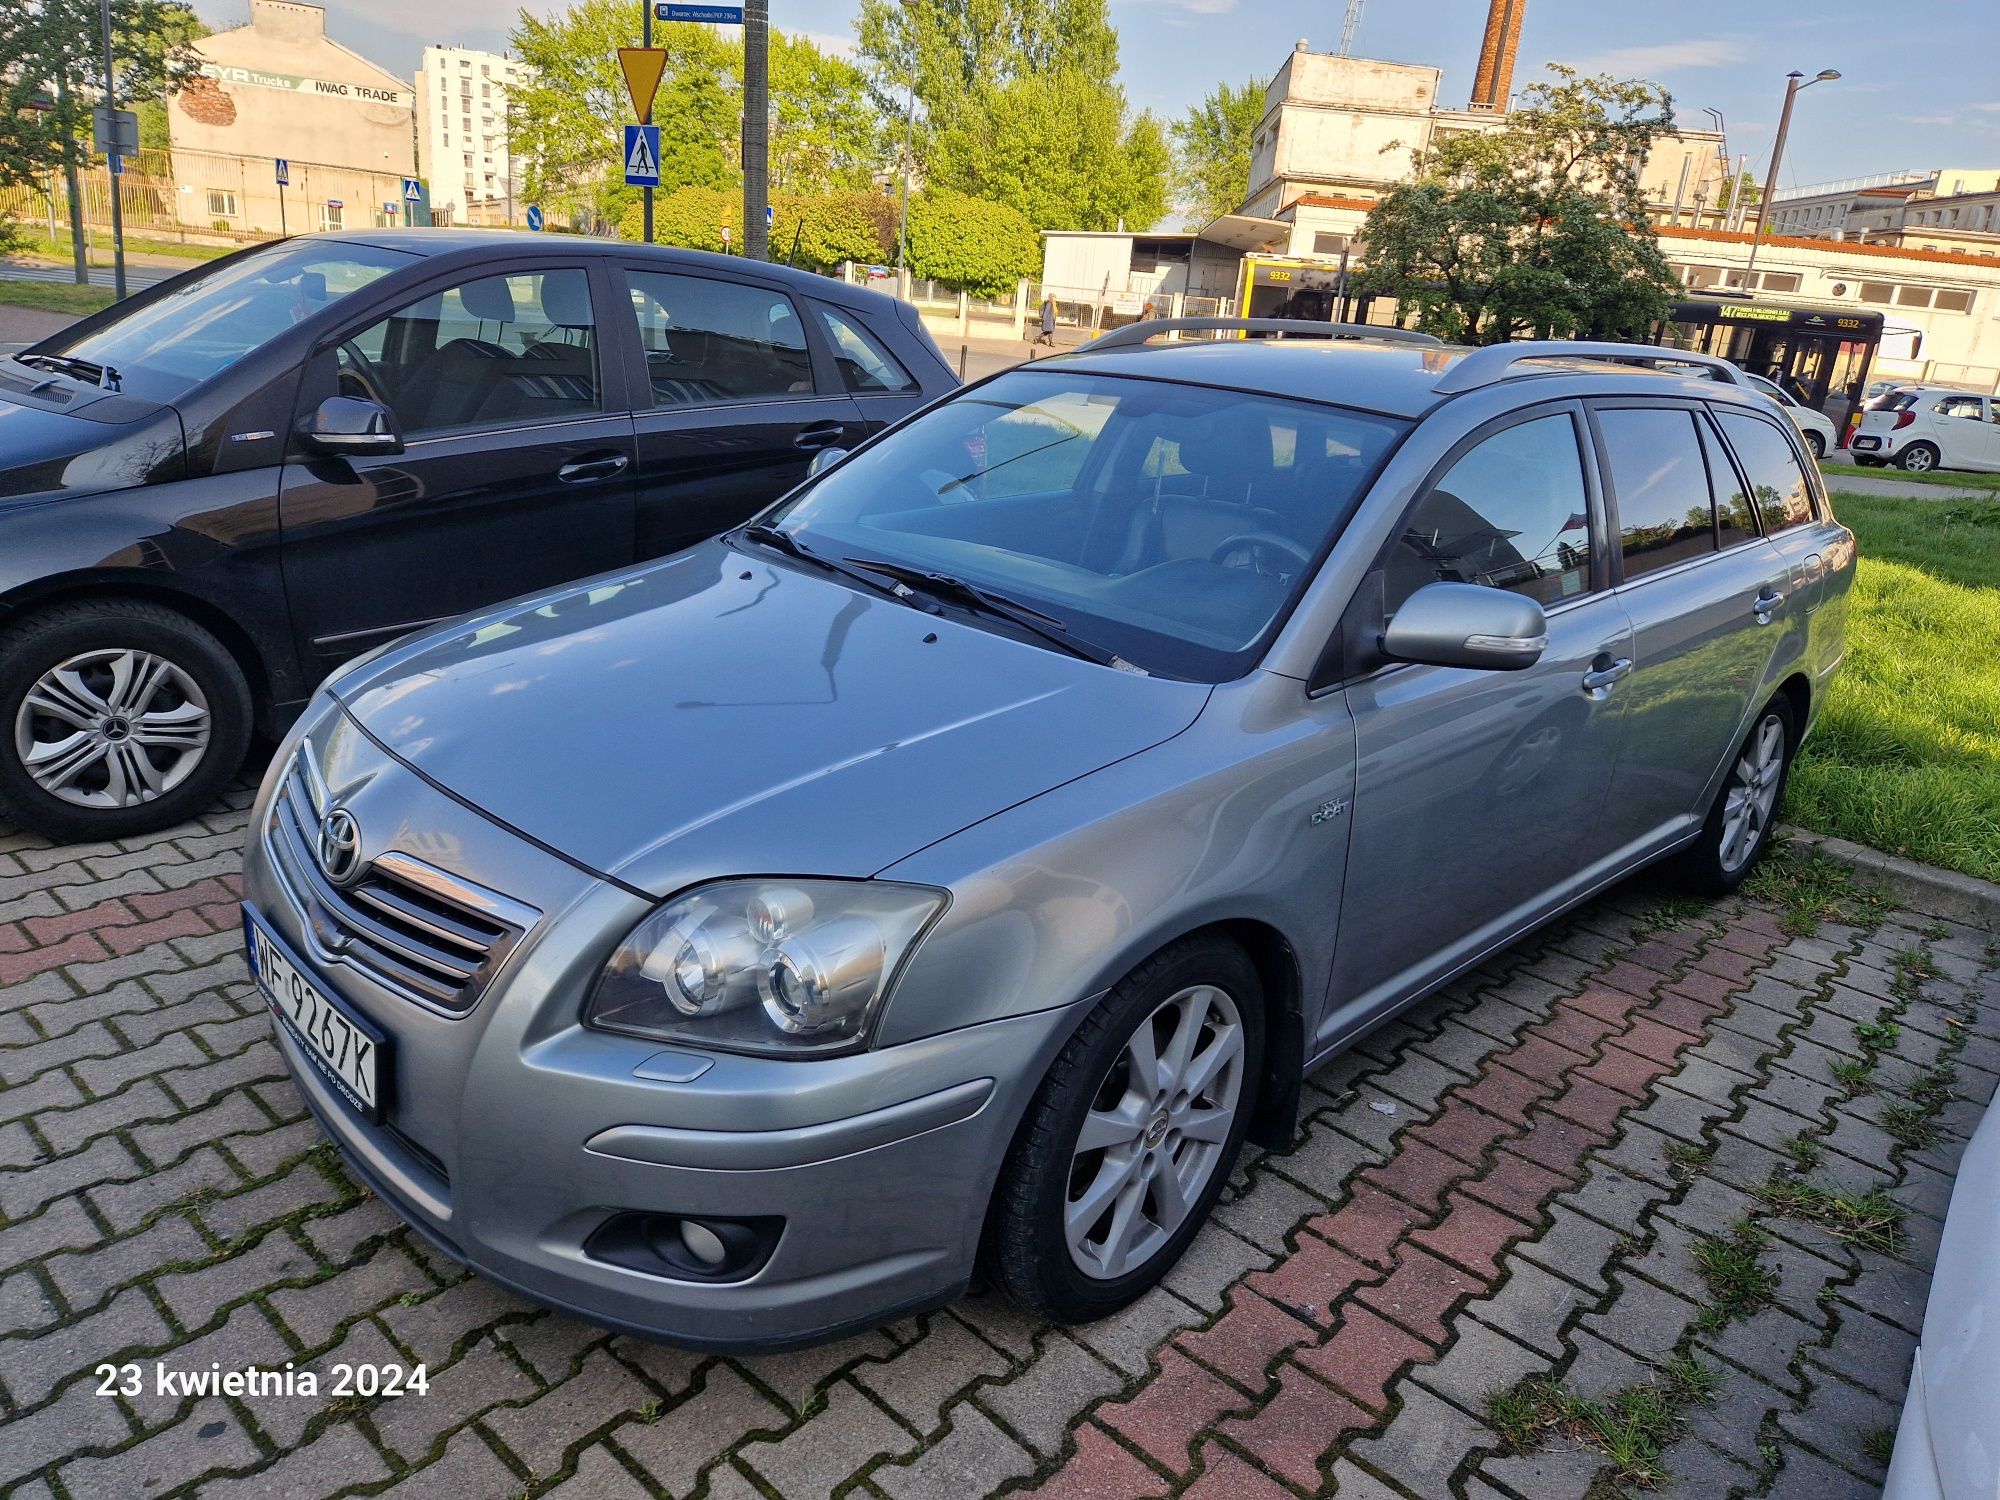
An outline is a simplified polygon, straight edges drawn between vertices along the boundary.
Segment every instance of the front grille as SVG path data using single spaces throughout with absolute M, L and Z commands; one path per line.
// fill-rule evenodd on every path
M 398 996 L 452 1014 L 463 1014 L 475 1004 L 535 914 L 401 853 L 378 856 L 354 884 L 339 888 L 324 876 L 314 851 L 320 803 L 302 752 L 289 767 L 272 805 L 265 841 L 277 877 L 306 920 L 317 947 L 332 960 L 350 965 Z

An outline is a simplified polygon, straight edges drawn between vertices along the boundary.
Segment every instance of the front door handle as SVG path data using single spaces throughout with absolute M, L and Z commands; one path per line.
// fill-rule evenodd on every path
M 1784 604 L 1785 596 L 1783 592 L 1767 584 L 1753 602 L 1753 612 L 1756 622 L 1760 625 L 1768 625 L 1773 617 Z
M 628 460 L 627 455 L 614 453 L 593 458 L 574 461 L 561 466 L 557 472 L 557 478 L 563 483 L 579 483 L 615 476 L 627 468 Z
M 845 428 L 842 422 L 828 420 L 809 424 L 798 431 L 793 440 L 794 446 L 806 450 L 815 450 L 829 447 L 841 441 Z
M 1610 659 L 1607 654 L 1599 656 L 1581 679 L 1581 685 L 1586 694 L 1597 702 L 1607 698 L 1612 687 L 1632 670 L 1633 663 L 1630 658 Z

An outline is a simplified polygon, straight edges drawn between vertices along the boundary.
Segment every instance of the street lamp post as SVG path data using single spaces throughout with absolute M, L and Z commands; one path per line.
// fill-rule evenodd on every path
M 1786 144 L 1796 93 L 1818 82 L 1838 80 L 1842 75 L 1838 70 L 1825 69 L 1809 80 L 1797 69 L 1789 73 L 1786 94 L 1774 141 L 1772 154 L 1759 206 L 1759 221 L 1745 269 L 1745 291 L 1749 290 L 1749 280 L 1756 263 L 1757 254 L 1769 224 L 1782 156 Z

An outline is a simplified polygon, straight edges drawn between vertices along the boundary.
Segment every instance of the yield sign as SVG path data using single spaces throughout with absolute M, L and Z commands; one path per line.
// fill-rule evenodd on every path
M 650 122 L 652 104 L 669 56 L 664 49 L 620 47 L 618 51 L 618 59 L 625 78 L 636 118 L 642 122 Z

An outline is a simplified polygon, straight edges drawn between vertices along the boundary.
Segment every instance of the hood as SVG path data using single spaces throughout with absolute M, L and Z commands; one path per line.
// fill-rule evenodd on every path
M 974 822 L 1180 733 L 1199 715 L 1210 687 L 1110 669 L 855 590 L 836 580 L 709 542 L 657 565 L 524 600 L 408 641 L 336 682 L 333 691 L 369 735 L 436 784 L 548 847 L 642 891 L 663 897 L 698 880 L 736 874 L 867 876 Z
M 120 489 L 181 477 L 185 456 L 180 422 L 174 410 L 5 362 L 0 364 L 0 501 L 27 496 Z

